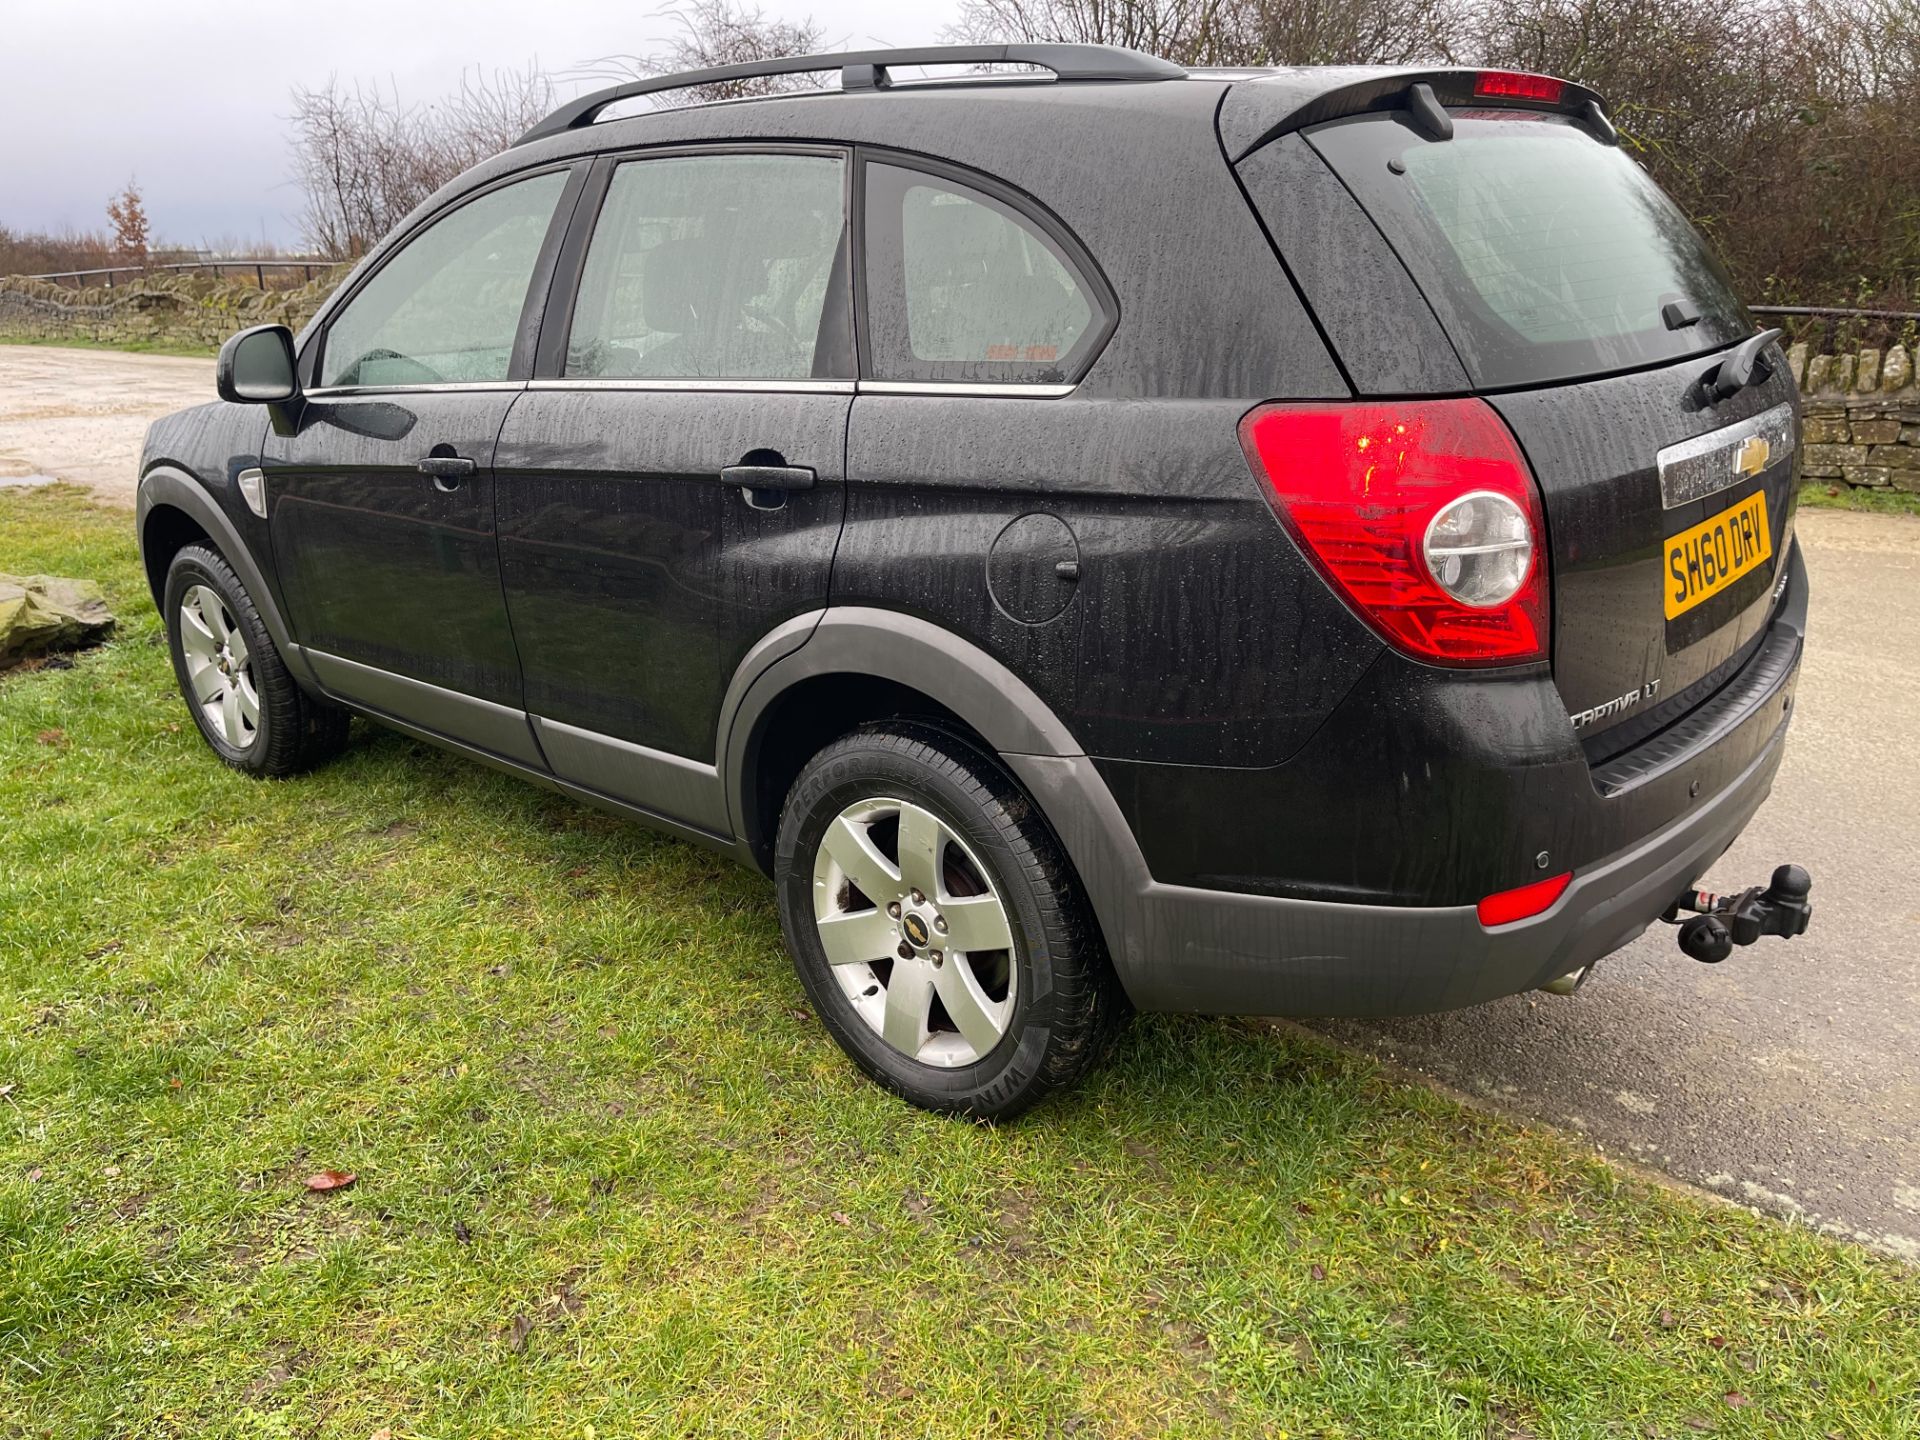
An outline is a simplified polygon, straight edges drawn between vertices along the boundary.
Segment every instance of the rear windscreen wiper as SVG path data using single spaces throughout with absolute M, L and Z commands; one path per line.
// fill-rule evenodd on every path
M 1725 399 L 1769 377 L 1772 369 L 1760 358 L 1767 347 L 1783 336 L 1782 329 L 1772 328 L 1762 331 L 1743 342 L 1718 365 L 1702 375 L 1701 384 L 1712 400 Z

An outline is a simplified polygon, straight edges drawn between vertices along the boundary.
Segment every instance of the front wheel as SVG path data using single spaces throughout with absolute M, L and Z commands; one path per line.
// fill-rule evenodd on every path
M 248 592 L 227 562 L 211 548 L 194 544 L 179 551 L 169 566 L 163 601 L 170 651 L 179 687 L 203 739 L 223 762 L 242 772 L 259 776 L 282 776 L 308 769 L 335 754 L 345 743 L 350 719 L 345 711 L 303 693 L 288 673 Z
M 1004 1119 L 1078 1080 L 1098 1061 L 1125 1017 L 1126 1004 L 1068 862 L 1025 796 L 991 757 L 955 737 L 915 725 L 857 731 L 829 746 L 803 768 L 782 813 L 774 863 L 783 930 L 802 982 L 837 1041 L 869 1075 L 923 1109 Z

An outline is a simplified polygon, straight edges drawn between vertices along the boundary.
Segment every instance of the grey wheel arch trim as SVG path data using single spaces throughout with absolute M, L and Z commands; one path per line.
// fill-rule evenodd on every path
M 1080 876 L 1124 988 L 1134 993 L 1150 963 L 1128 933 L 1136 899 L 1153 884 L 1142 852 L 1099 771 L 1062 721 L 1017 674 L 971 641 L 926 620 L 897 610 L 835 606 L 794 618 L 762 638 L 738 668 L 723 707 L 718 746 L 730 827 L 742 859 L 763 869 L 766 863 L 748 823 L 748 798 L 762 720 L 776 701 L 794 685 L 821 676 L 837 674 L 877 677 L 906 685 L 955 713 L 995 750 L 1027 788 Z
M 747 797 L 761 721 L 771 706 L 794 685 L 821 676 L 840 674 L 886 679 L 914 689 L 957 714 L 999 753 L 1074 756 L 1085 754 L 1064 724 L 1014 672 L 972 642 L 922 618 L 879 607 L 832 607 L 792 618 L 761 639 L 737 668 L 723 705 L 717 748 L 725 781 L 728 819 L 744 850 L 751 850 Z
M 181 511 L 202 528 L 246 589 L 288 671 L 302 687 L 318 693 L 320 687 L 277 606 L 274 593 L 245 540 L 219 503 L 201 483 L 185 472 L 164 464 L 154 466 L 140 479 L 136 504 L 136 536 L 144 570 L 146 566 L 147 522 L 152 511 L 165 505 Z M 163 605 L 162 585 L 152 585 L 156 607 Z

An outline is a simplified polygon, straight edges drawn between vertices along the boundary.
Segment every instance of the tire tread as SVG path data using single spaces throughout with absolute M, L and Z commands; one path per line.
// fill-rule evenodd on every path
M 219 590 L 245 633 L 265 722 L 264 746 L 257 743 L 244 752 L 232 752 L 209 739 L 209 746 L 224 763 L 241 772 L 262 777 L 284 777 L 310 770 L 337 755 L 346 745 L 351 717 L 348 711 L 306 693 L 290 675 L 248 591 L 225 559 L 210 546 L 195 544 L 184 547 L 170 561 L 164 595 L 169 646 L 184 698 L 188 693 L 176 625 L 180 595 L 188 582 L 183 574 L 196 569 Z M 199 725 L 199 716 L 188 699 L 189 709 Z
M 945 779 L 1005 838 L 1007 851 L 1040 911 L 1052 991 L 1048 1043 L 1038 1067 L 1006 1087 L 995 1080 L 973 1095 L 930 1094 L 909 1088 L 847 1045 L 868 1073 L 917 1105 L 987 1119 L 1005 1119 L 1078 1082 L 1104 1058 L 1131 1013 L 1076 874 L 1034 804 L 997 759 L 969 739 L 921 722 L 891 721 L 864 726 L 828 745 L 800 772 L 782 810 L 782 833 L 840 780 L 868 773 L 882 755 Z

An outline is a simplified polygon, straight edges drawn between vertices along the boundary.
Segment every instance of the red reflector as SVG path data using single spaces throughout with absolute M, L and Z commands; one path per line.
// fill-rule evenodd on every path
M 1509 431 L 1493 409 L 1480 399 L 1269 405 L 1254 411 L 1241 423 L 1242 442 L 1276 512 L 1319 572 L 1364 620 L 1398 649 L 1428 663 L 1467 666 L 1518 664 L 1545 658 L 1549 627 L 1544 525 L 1534 480 Z M 1510 501 L 1525 516 L 1531 559 L 1517 589 L 1497 604 L 1466 604 L 1438 582 L 1425 553 L 1429 532 L 1442 512 L 1469 495 L 1490 493 Z
M 1566 82 L 1553 77 L 1523 72 L 1484 71 L 1477 74 L 1474 94 L 1479 98 L 1517 99 L 1556 105 L 1561 100 Z
M 1479 902 L 1477 909 L 1478 918 L 1483 927 L 1491 928 L 1512 923 L 1539 915 L 1552 907 L 1569 886 L 1573 874 L 1569 873 L 1489 896 Z

